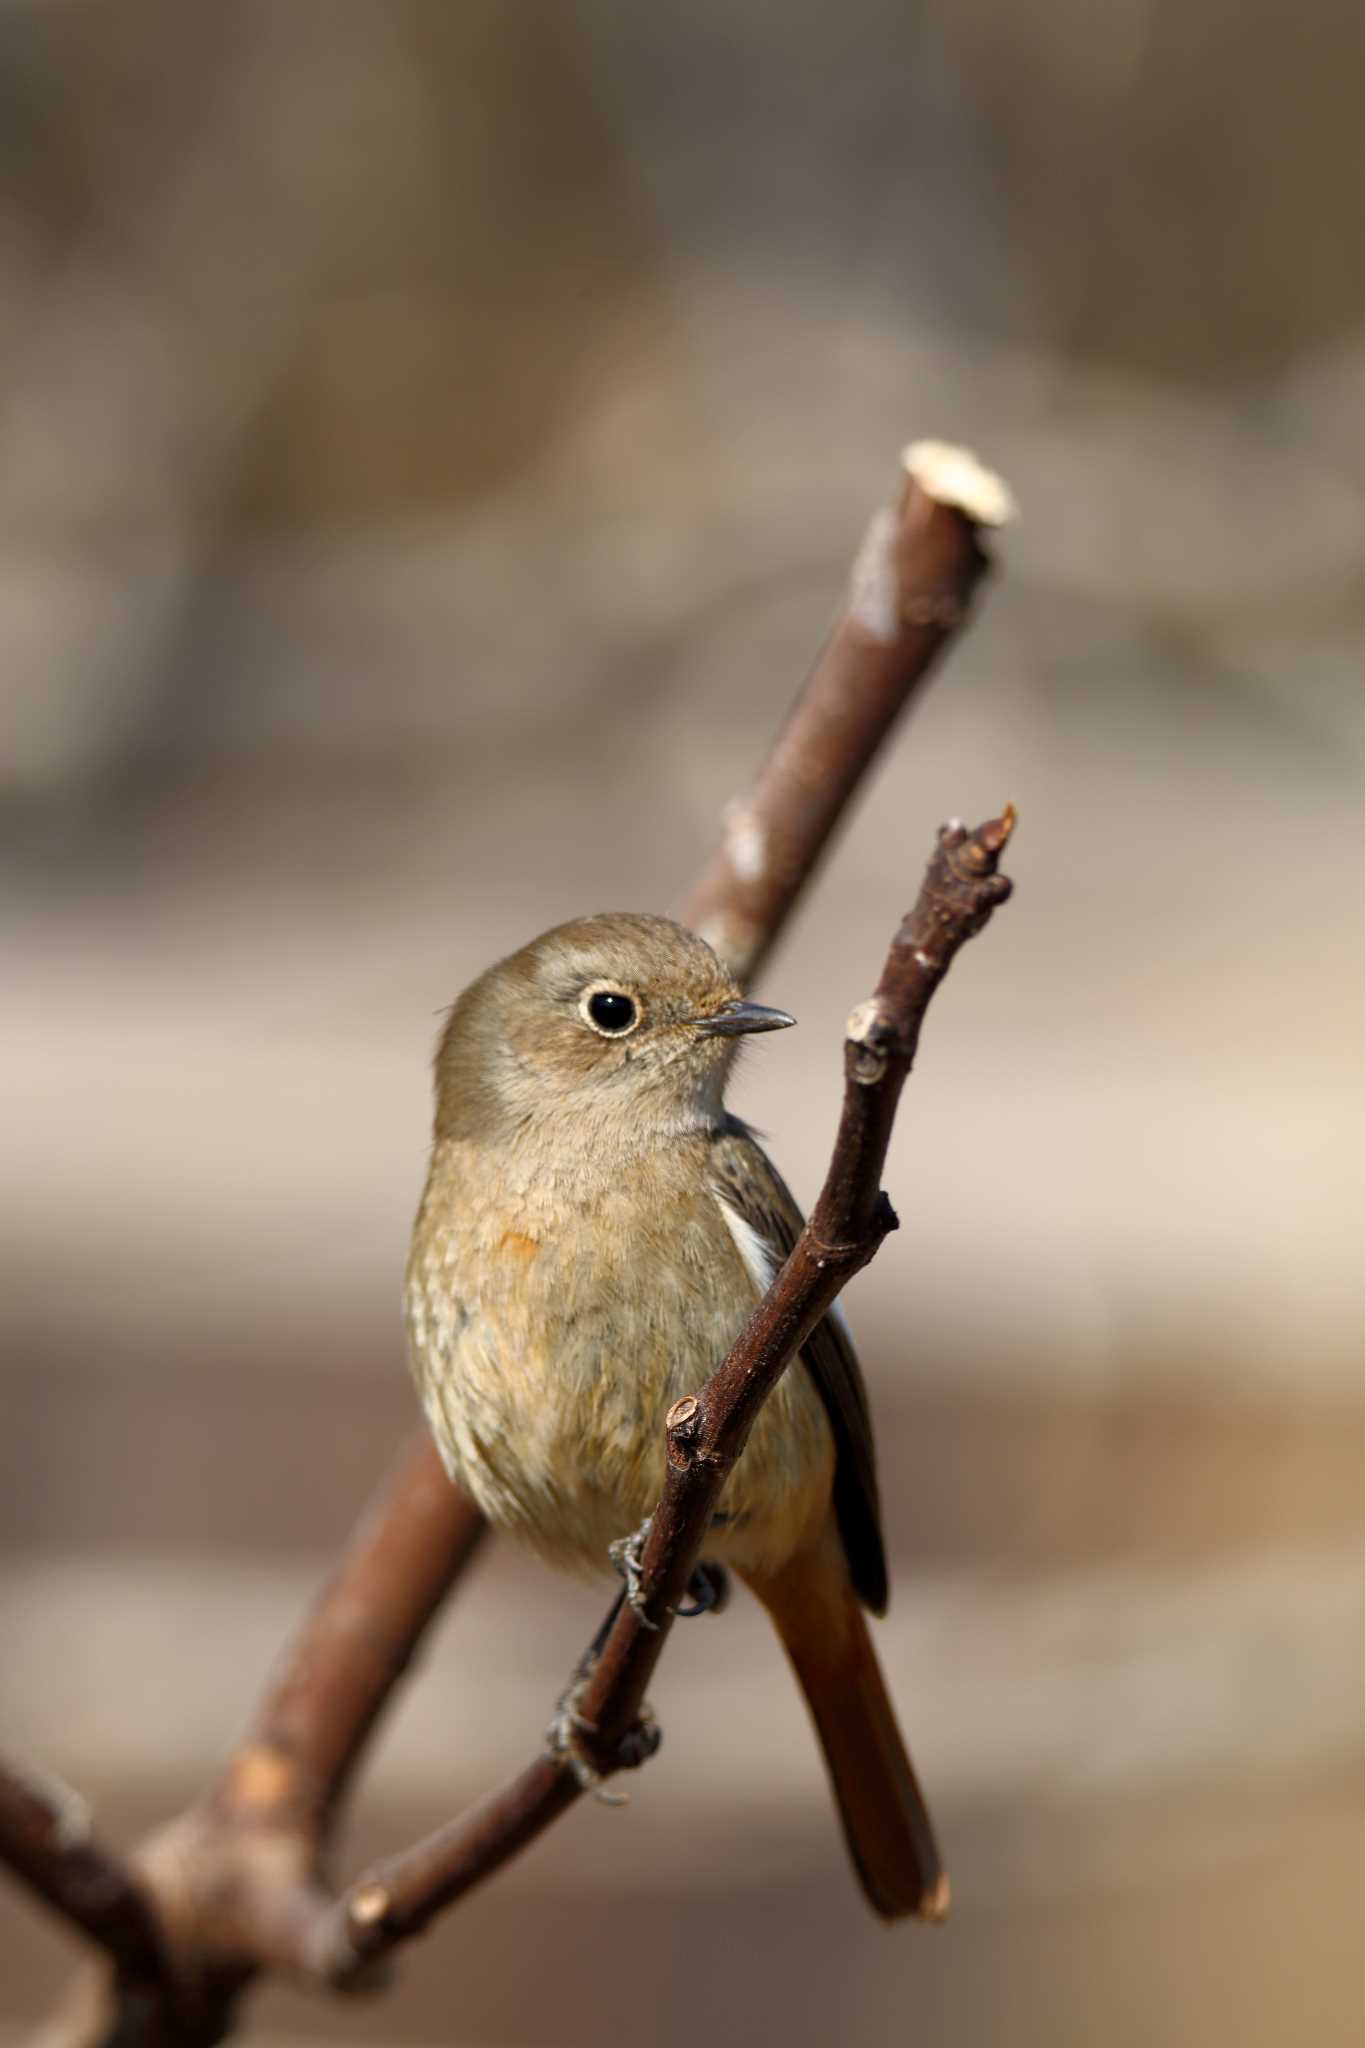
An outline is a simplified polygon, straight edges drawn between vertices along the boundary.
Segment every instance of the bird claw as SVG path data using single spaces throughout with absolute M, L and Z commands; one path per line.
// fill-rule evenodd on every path
M 612 1563 L 625 1582 L 625 1595 L 627 1602 L 643 1626 L 656 1631 L 659 1625 L 646 1614 L 642 1589 L 644 1547 L 650 1533 L 652 1518 L 647 1516 L 633 1533 L 610 1543 L 608 1553 Z
M 729 1581 L 724 1568 L 716 1563 L 700 1562 L 695 1569 L 687 1587 L 690 1604 L 677 1607 L 675 1613 L 677 1618 L 691 1618 L 709 1612 L 721 1612 L 727 1604 L 729 1597 Z
M 652 1518 L 647 1517 L 631 1535 L 616 1540 L 609 1545 L 609 1557 L 625 1582 L 624 1598 L 643 1626 L 656 1631 L 659 1625 L 646 1613 L 643 1591 L 643 1553 L 650 1532 Z M 689 1618 L 712 1611 L 721 1611 L 729 1599 L 729 1582 L 723 1566 L 703 1561 L 695 1568 L 687 1588 L 689 1603 L 673 1610 L 677 1618 Z
M 596 1766 L 582 1737 L 597 1734 L 597 1725 L 584 1717 L 577 1709 L 591 1673 L 580 1668 L 556 1706 L 556 1712 L 545 1734 L 549 1755 L 570 1771 L 581 1789 L 605 1805 L 618 1806 L 628 1803 L 627 1795 L 607 1789 L 603 1772 Z M 642 1704 L 638 1720 L 621 1736 L 616 1749 L 617 1768 L 637 1768 L 658 1751 L 663 1734 L 648 1704 Z

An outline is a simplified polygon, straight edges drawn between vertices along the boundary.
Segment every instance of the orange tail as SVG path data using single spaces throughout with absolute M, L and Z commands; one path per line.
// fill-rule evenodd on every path
M 852 1859 L 871 1906 L 888 1920 L 912 1914 L 933 1922 L 945 1918 L 950 1902 L 949 1884 L 940 1862 L 929 1816 L 899 1731 L 857 1596 L 853 1590 L 833 1515 L 818 1546 L 792 1559 L 775 1577 L 760 1580 L 744 1575 L 756 1595 L 770 1612 L 803 1691 L 822 1747 Z

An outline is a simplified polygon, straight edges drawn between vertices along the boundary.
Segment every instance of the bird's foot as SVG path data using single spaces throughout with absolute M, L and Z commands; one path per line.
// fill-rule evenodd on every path
M 625 1582 L 623 1597 L 644 1627 L 657 1630 L 658 1624 L 646 1613 L 643 1592 L 643 1553 L 650 1531 L 652 1518 L 647 1517 L 630 1536 L 616 1540 L 609 1547 L 610 1560 Z M 688 1603 L 673 1610 L 678 1618 L 689 1618 L 712 1611 L 720 1612 L 728 1602 L 729 1586 L 727 1575 L 719 1564 L 703 1561 L 694 1569 L 687 1588 Z M 615 1616 L 615 1608 L 607 1620 L 596 1648 L 600 1648 Z
M 719 1564 L 703 1561 L 698 1564 L 690 1579 L 687 1591 L 690 1604 L 679 1606 L 675 1611 L 677 1618 L 691 1618 L 709 1612 L 721 1612 L 729 1601 L 729 1580 L 724 1568 Z
M 645 1611 L 642 1587 L 644 1547 L 650 1533 L 652 1518 L 647 1516 L 631 1535 L 616 1540 L 609 1545 L 609 1554 L 612 1564 L 625 1580 L 625 1597 L 632 1610 L 643 1625 L 656 1630 L 658 1626 Z
M 571 1772 L 580 1788 L 602 1803 L 617 1806 L 627 1803 L 627 1795 L 607 1789 L 605 1778 L 584 1739 L 598 1734 L 597 1725 L 584 1717 L 578 1709 L 595 1660 L 585 1659 L 576 1671 L 570 1684 L 557 1703 L 555 1715 L 545 1734 L 549 1755 Z M 637 1768 L 657 1752 L 662 1740 L 662 1732 L 648 1704 L 642 1704 L 639 1718 L 616 1743 L 615 1768 Z
M 622 1598 L 646 1628 L 658 1628 L 645 1611 L 645 1551 L 652 1517 L 646 1515 L 640 1527 L 628 1536 L 619 1536 L 608 1548 L 608 1556 L 626 1583 L 618 1601 L 602 1625 L 602 1634 L 592 1649 L 602 1649 Z M 719 1614 L 731 1597 L 731 1583 L 723 1565 L 700 1563 L 688 1581 L 688 1607 L 672 1609 L 679 1622 L 689 1622 L 695 1614 Z

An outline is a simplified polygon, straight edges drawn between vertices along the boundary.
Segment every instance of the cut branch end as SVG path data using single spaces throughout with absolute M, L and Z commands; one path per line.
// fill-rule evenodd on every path
M 1017 500 L 1003 479 L 979 460 L 973 451 L 958 445 L 935 440 L 923 440 L 911 443 L 902 451 L 901 464 L 912 481 L 935 503 L 956 508 L 975 524 L 997 528 L 1018 518 Z

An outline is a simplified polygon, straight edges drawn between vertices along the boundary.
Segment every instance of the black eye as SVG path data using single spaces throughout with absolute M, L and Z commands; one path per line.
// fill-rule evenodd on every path
M 618 991 L 602 989 L 595 992 L 588 997 L 584 1007 L 587 1019 L 597 1030 L 607 1035 L 623 1035 L 635 1025 L 638 1015 L 636 1003 L 628 996 Z

